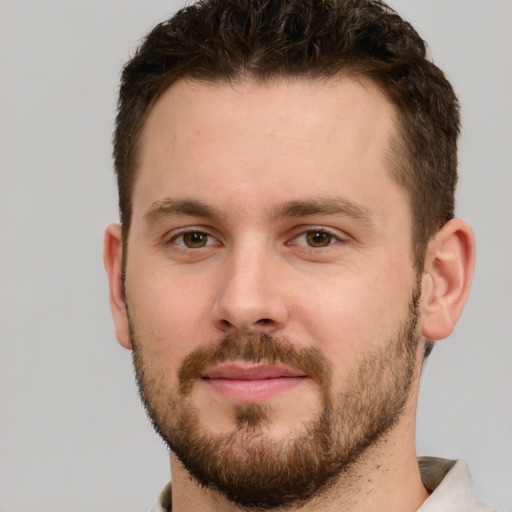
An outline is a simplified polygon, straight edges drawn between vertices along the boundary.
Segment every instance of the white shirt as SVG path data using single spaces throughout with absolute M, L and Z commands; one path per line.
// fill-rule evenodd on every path
M 421 475 L 424 485 L 431 493 L 428 499 L 423 503 L 417 512 L 493 512 L 493 510 L 475 499 L 473 483 L 466 462 L 430 457 L 420 457 L 418 461 Z

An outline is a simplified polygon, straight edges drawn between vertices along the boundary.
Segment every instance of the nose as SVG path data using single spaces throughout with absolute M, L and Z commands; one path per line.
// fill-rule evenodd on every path
M 286 287 L 283 278 L 283 274 L 278 255 L 270 253 L 264 249 L 253 245 L 233 251 L 224 263 L 223 271 L 219 277 L 219 286 L 212 312 L 212 319 L 216 328 L 225 333 L 244 335 L 251 335 L 263 332 L 274 333 L 284 326 L 288 322 L 289 312 L 286 297 Z

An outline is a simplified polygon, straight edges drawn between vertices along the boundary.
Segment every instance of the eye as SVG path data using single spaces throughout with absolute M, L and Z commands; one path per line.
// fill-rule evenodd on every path
M 313 230 L 309 230 L 295 238 L 294 243 L 297 245 L 306 245 L 310 247 L 317 248 L 327 247 L 328 246 L 339 241 L 339 238 L 328 232 L 324 230 L 318 229 Z
M 207 233 L 199 231 L 191 231 L 187 232 L 181 233 L 171 239 L 171 242 L 181 247 L 192 249 L 197 249 L 213 245 L 217 243 L 213 237 Z
M 324 231 L 310 231 L 304 235 L 309 246 L 316 247 L 323 247 L 327 246 L 331 244 L 333 238 L 331 234 Z

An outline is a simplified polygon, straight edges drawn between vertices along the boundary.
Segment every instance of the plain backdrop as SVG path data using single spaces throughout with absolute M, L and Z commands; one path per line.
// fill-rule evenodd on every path
M 93 0 L 78 2 L 63 0 L 0 0 L 0 229 L 0 317 L 0 512 L 100 512 L 149 510 L 169 475 L 167 451 L 148 424 L 136 393 L 129 353 L 117 346 L 111 322 L 102 257 L 103 229 L 109 222 L 117 220 L 115 183 L 112 175 L 111 138 L 120 68 L 145 33 L 157 22 L 169 17 L 181 3 L 166 0 Z M 418 453 L 468 460 L 479 498 L 503 512 L 512 512 L 512 15 L 510 0 L 396 0 L 391 3 L 413 23 L 429 44 L 434 61 L 443 68 L 454 85 L 463 107 L 458 214 L 473 225 L 477 240 L 478 258 L 472 295 L 454 335 L 437 345 L 424 372 L 418 422 Z

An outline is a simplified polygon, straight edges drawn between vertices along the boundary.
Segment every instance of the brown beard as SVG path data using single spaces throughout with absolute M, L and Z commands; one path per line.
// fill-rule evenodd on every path
M 415 374 L 418 340 L 417 327 L 419 294 L 416 290 L 411 300 L 407 317 L 393 339 L 378 349 L 364 354 L 355 370 L 345 378 L 342 388 L 333 391 L 330 367 L 326 358 L 319 350 L 300 347 L 290 341 L 264 334 L 249 339 L 227 336 L 216 345 L 197 349 L 186 356 L 178 371 L 179 391 L 165 396 L 159 383 L 165 381 L 165 375 L 153 375 L 145 360 L 143 347 L 131 321 L 134 365 L 141 398 L 155 429 L 194 479 L 205 488 L 217 491 L 242 508 L 249 510 L 267 510 L 279 507 L 287 508 L 300 506 L 326 491 L 361 458 L 364 453 L 393 429 L 402 415 Z M 281 363 L 305 373 L 314 380 L 320 391 L 322 413 L 304 422 L 286 441 L 273 439 L 265 428 L 272 423 L 272 407 L 259 404 L 233 405 L 236 428 L 222 434 L 214 434 L 201 427 L 196 410 L 188 399 L 196 380 L 205 369 L 221 362 L 235 359 L 271 363 Z

